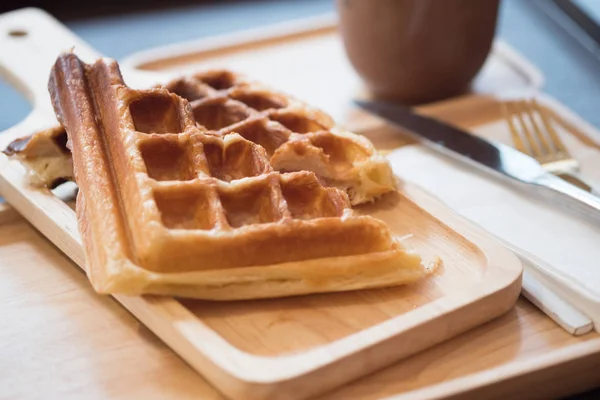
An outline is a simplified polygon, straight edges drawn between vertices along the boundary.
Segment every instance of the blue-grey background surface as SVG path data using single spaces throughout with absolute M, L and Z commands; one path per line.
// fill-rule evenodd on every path
M 126 14 L 114 12 L 77 10 L 67 3 L 64 11 L 54 14 L 78 35 L 105 55 L 119 59 L 133 52 L 161 45 L 244 29 L 334 11 L 334 0 L 259 0 L 253 1 L 178 2 L 169 8 L 145 5 L 147 9 L 127 7 Z M 547 79 L 544 90 L 600 129 L 600 114 L 597 109 L 600 98 L 600 59 L 598 45 L 581 36 L 575 26 L 559 13 L 550 0 L 503 0 L 497 34 L 541 69 Z M 14 125 L 26 116 L 30 109 L 24 98 L 5 83 L 0 81 L 0 131 Z M 597 18 L 600 22 L 600 0 L 576 0 L 594 10 Z M 580 399 L 600 399 L 600 390 L 576 397 Z

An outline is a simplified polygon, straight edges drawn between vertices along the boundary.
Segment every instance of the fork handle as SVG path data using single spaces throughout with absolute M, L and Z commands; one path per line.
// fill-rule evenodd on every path
M 586 220 L 593 219 L 600 227 L 600 198 L 572 184 L 567 182 L 549 172 L 538 177 L 533 182 L 542 193 L 546 194 L 566 208 L 578 214 Z
M 565 181 L 570 183 L 596 196 L 600 196 L 600 188 L 597 186 L 585 181 L 582 177 L 577 174 L 573 173 L 558 173 L 556 175 Z

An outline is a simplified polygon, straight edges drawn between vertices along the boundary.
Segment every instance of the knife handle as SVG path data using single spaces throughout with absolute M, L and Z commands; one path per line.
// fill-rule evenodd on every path
M 600 198 L 569 183 L 549 173 L 539 176 L 533 183 L 544 192 L 548 189 L 552 195 L 552 199 L 557 201 L 563 206 L 576 213 L 581 217 L 587 220 L 593 219 L 596 223 L 600 225 Z

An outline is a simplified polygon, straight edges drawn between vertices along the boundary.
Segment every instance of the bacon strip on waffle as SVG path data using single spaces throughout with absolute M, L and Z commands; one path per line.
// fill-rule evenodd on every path
M 317 174 L 297 164 L 293 172 L 275 170 L 273 163 L 286 163 L 287 150 L 280 151 L 281 160 L 273 157 L 285 145 L 309 147 L 319 136 L 296 137 L 293 132 L 280 130 L 287 141 L 272 140 L 275 135 L 248 141 L 252 124 L 270 125 L 270 118 L 293 118 L 290 110 L 248 116 L 249 109 L 217 95 L 198 107 L 166 89 L 134 90 L 125 85 L 115 60 L 101 59 L 90 65 L 84 64 L 72 53 L 60 55 L 51 71 L 49 89 L 58 120 L 68 133 L 72 151 L 74 175 L 78 185 L 77 218 L 85 249 L 88 275 L 95 289 L 100 293 L 157 294 L 223 300 L 274 297 L 405 284 L 419 279 L 427 274 L 419 256 L 405 250 L 393 236 L 385 223 L 372 217 L 355 215 L 346 191 L 323 185 Z M 224 131 L 214 129 L 229 124 L 237 113 L 247 123 Z M 219 107 L 238 109 L 220 115 Z M 341 150 L 353 147 L 340 142 Z M 316 117 L 314 123 L 327 124 Z M 335 181 L 335 171 L 328 176 Z

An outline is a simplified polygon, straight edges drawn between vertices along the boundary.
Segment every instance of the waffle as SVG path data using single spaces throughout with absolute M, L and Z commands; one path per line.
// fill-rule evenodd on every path
M 72 161 L 70 151 L 67 146 L 67 133 L 61 125 L 53 128 L 41 131 L 33 135 L 15 140 L 9 144 L 2 152 L 11 158 L 16 159 L 24 165 L 29 173 L 29 184 L 35 187 L 44 187 L 52 189 L 67 181 L 73 181 L 73 174 Z
M 227 70 L 212 70 L 171 81 L 162 87 L 188 100 L 197 123 L 221 136 L 234 132 L 264 148 L 274 169 L 281 172 L 307 170 L 315 172 L 322 183 L 327 186 L 337 187 L 347 192 L 353 205 L 372 201 L 381 195 L 395 189 L 395 179 L 387 161 L 377 153 L 369 140 L 335 125 L 331 117 L 320 110 L 310 107 L 305 103 Z M 69 151 L 66 146 L 66 132 L 61 127 L 37 133 L 29 138 L 18 139 L 3 152 L 18 159 L 28 167 L 35 185 L 42 184 L 51 188 L 64 181 L 73 179 Z
M 395 179 L 387 161 L 377 154 L 373 146 L 365 137 L 354 134 L 337 126 L 329 115 L 294 98 L 276 92 L 257 82 L 253 82 L 240 75 L 229 71 L 217 70 L 197 74 L 192 77 L 176 80 L 166 85 L 166 89 L 190 101 L 196 122 L 208 129 L 217 131 L 222 136 L 235 132 L 264 148 L 274 169 L 283 172 L 306 170 L 315 172 L 324 185 L 339 188 L 347 192 L 353 205 L 370 201 L 382 194 L 395 189 Z
M 78 185 L 77 215 L 86 255 L 86 270 L 95 289 L 101 293 L 145 294 L 150 293 L 218 300 L 264 298 L 397 285 L 416 281 L 428 274 L 419 256 L 405 249 L 382 221 L 369 216 L 355 215 L 347 192 L 323 182 L 338 184 L 338 157 L 325 166 L 308 154 L 306 161 L 313 168 L 326 168 L 318 174 L 304 167 L 299 157 L 288 162 L 284 155 L 325 139 L 317 132 L 305 139 L 291 132 L 312 123 L 324 127 L 332 123 L 324 115 L 306 111 L 310 121 L 298 122 L 302 110 L 297 106 L 280 111 L 258 111 L 234 102 L 230 97 L 242 96 L 241 88 L 190 102 L 174 93 L 184 90 L 222 90 L 223 75 L 204 75 L 202 84 L 192 85 L 182 80 L 168 87 L 136 91 L 125 85 L 115 60 L 101 59 L 90 65 L 82 63 L 73 53 L 60 55 L 52 69 L 49 90 L 58 120 L 68 133 L 72 149 L 74 177 Z M 271 121 L 278 118 L 296 126 L 291 130 L 282 128 Z M 332 150 L 354 152 L 354 148 L 342 141 L 343 147 Z M 219 113 L 222 107 L 228 108 L 228 113 Z

